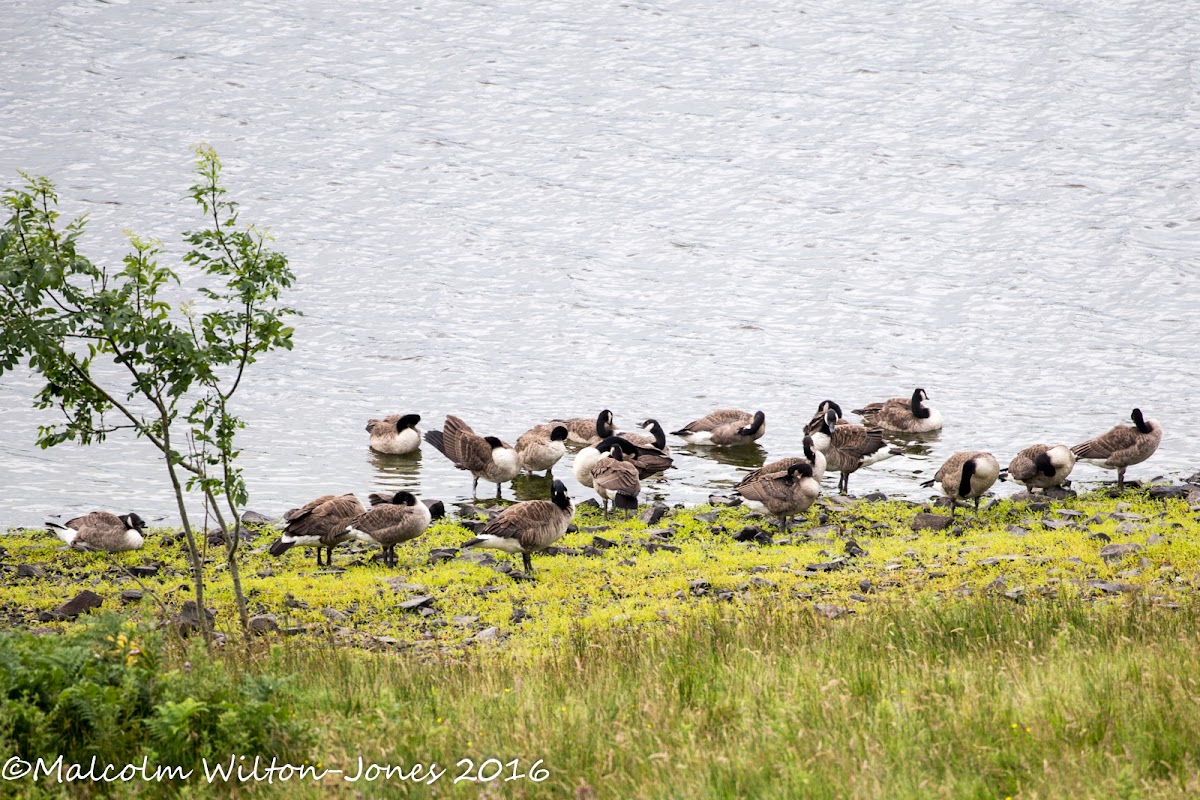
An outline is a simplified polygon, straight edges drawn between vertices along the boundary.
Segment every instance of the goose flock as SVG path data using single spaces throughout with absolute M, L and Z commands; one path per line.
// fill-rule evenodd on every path
M 612 508 L 631 514 L 638 508 L 643 481 L 668 471 L 674 464 L 664 428 L 656 419 L 645 419 L 637 433 L 617 430 L 612 411 L 605 409 L 596 416 L 549 420 L 525 431 L 512 446 L 495 435 L 481 436 L 461 418 L 448 414 L 441 430 L 418 431 L 421 416 L 411 413 L 367 421 L 371 450 L 397 456 L 417 451 L 423 439 L 472 477 L 472 495 L 477 496 L 479 480 L 496 484 L 497 499 L 503 486 L 523 472 L 551 474 L 570 446 L 576 449 L 571 469 L 578 482 L 596 493 L 607 516 Z M 838 402 L 824 400 L 804 429 L 801 454 L 773 461 L 745 475 L 733 490 L 742 501 L 775 517 L 784 530 L 817 501 L 826 472 L 838 473 L 838 492 L 846 494 L 851 473 L 901 452 L 889 447 L 884 434 L 922 435 L 940 432 L 944 422 L 923 388 L 916 388 L 909 397 L 895 397 L 853 410 L 866 424 L 858 425 L 846 420 Z M 1075 446 L 1035 444 L 1019 451 L 1004 470 L 989 451 L 961 451 L 950 456 L 925 486 L 937 485 L 949 499 L 952 518 L 959 503 L 972 502 L 978 513 L 980 498 L 999 480 L 1012 479 L 1032 491 L 1063 486 L 1078 460 L 1117 472 L 1118 490 L 1124 490 L 1126 468 L 1147 460 L 1161 444 L 1162 427 L 1136 407 L 1130 415 L 1134 425 L 1120 425 Z M 381 547 L 384 564 L 397 566 L 396 547 L 419 536 L 446 511 L 441 501 L 421 500 L 406 490 L 390 494 L 370 494 L 367 508 L 354 493 L 319 497 L 285 514 L 284 532 L 269 550 L 276 557 L 296 546 L 315 548 L 317 565 L 331 565 L 335 547 L 352 540 Z M 566 533 L 575 510 L 563 481 L 553 480 L 549 499 L 518 502 L 496 513 L 463 548 L 491 548 L 522 557 L 526 573 L 532 573 L 531 555 L 552 545 Z M 144 542 L 144 521 L 134 513 L 119 516 L 99 510 L 63 523 L 46 523 L 70 548 L 114 552 L 139 549 Z M 766 413 L 720 408 L 671 432 L 693 446 L 718 448 L 750 445 L 766 433 Z

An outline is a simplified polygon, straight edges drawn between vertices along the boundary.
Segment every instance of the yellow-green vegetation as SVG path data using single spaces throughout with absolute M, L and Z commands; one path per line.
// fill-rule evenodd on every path
M 16 660 L 37 641 L 92 642 L 108 674 L 156 665 L 164 687 L 184 686 L 191 671 L 204 676 L 205 708 L 247 693 L 276 716 L 256 725 L 251 713 L 233 727 L 210 716 L 202 743 L 212 755 L 246 726 L 266 753 L 283 741 L 289 760 L 346 772 L 287 783 L 288 796 L 669 798 L 1188 797 L 1200 790 L 1200 603 L 1200 522 L 1188 502 L 1130 493 L 1120 501 L 1089 495 L 1038 510 L 1009 500 L 961 521 L 961 531 L 915 533 L 910 524 L 918 508 L 902 502 L 831 504 L 784 541 L 773 526 L 741 509 L 674 510 L 653 526 L 671 534 L 654 538 L 640 522 L 620 522 L 603 531 L 601 515 L 585 508 L 561 545 L 583 551 L 597 535 L 619 544 L 594 555 L 534 556 L 535 583 L 457 558 L 429 564 L 432 549 L 460 545 L 470 534 L 444 522 L 403 553 L 399 571 L 366 562 L 371 552 L 339 551 L 342 574 L 323 574 L 302 550 L 275 562 L 262 554 L 273 532 L 248 548 L 244 574 L 252 603 L 300 632 L 239 640 L 219 565 L 210 566 L 219 629 L 229 638 L 210 655 L 149 628 L 163 612 L 148 596 L 125 608 L 143 624 L 128 629 L 148 655 L 134 660 L 83 622 L 34 622 L 31 618 L 87 587 L 115 606 L 117 592 L 137 587 L 115 567 L 162 562 L 157 575 L 143 579 L 175 614 L 185 591 L 179 544 L 159 536 L 141 553 L 112 557 L 63 551 L 48 534 L 20 533 L 4 537 L 5 565 L 40 564 L 45 577 L 5 578 L 5 613 L 23 627 L 64 630 L 67 636 L 0 635 L 0 657 Z M 189 724 L 177 699 L 145 706 L 145 720 L 124 733 L 132 762 L 149 750 L 186 761 Z M 430 785 L 385 778 L 350 784 L 361 757 L 367 765 L 437 764 L 448 772 Z M 775 532 L 776 544 L 738 543 L 731 536 L 749 523 Z M 468 766 L 504 767 L 491 783 L 453 782 Z M 433 598 L 432 614 L 396 609 L 417 594 Z M 182 789 L 197 796 L 229 793 L 192 780 Z M 851 537 L 867 552 L 837 565 Z M 280 785 L 242 784 L 240 790 L 273 795 Z M 546 769 L 544 780 L 504 779 L 536 768 Z M 1122 543 L 1140 547 L 1114 556 L 1101 548 Z M 49 696 L 45 719 L 63 718 Z
M 489 643 L 525 657 L 543 655 L 571 636 L 661 623 L 713 603 L 729 605 L 732 614 L 772 599 L 838 616 L 846 610 L 869 615 L 881 601 L 943 602 L 958 595 L 989 592 L 1023 602 L 1038 597 L 1123 602 L 1136 595 L 1153 604 L 1189 603 L 1200 577 L 1200 524 L 1185 500 L 1160 501 L 1130 492 L 1121 502 L 1097 495 L 1071 499 L 1037 511 L 1020 502 L 1004 501 L 976 516 L 962 513 L 956 531 L 912 531 L 911 521 L 920 508 L 904 502 L 832 503 L 787 535 L 743 508 L 673 509 L 651 528 L 637 520 L 607 522 L 597 510 L 584 506 L 575 517 L 578 528 L 558 543 L 580 555 L 534 556 L 535 581 L 516 580 L 494 567 L 520 561 L 494 550 L 495 565 L 472 564 L 475 552 L 431 564 L 430 551 L 461 546 L 472 534 L 455 522 L 443 521 L 403 549 L 394 571 L 370 559 L 376 551 L 357 545 L 339 548 L 335 562 L 342 571 L 317 568 L 309 551 L 296 548 L 277 560 L 264 552 L 279 532 L 261 529 L 256 542 L 244 549 L 243 579 L 252 613 L 273 613 L 284 630 L 374 648 L 402 648 L 436 655 L 478 645 L 473 637 L 490 627 Z M 37 618 L 85 588 L 103 596 L 106 610 L 121 607 L 120 591 L 142 589 L 121 567 L 158 566 L 158 574 L 139 579 L 150 592 L 124 609 L 135 618 L 159 618 L 165 614 L 156 599 L 175 612 L 188 594 L 185 548 L 174 536 L 153 533 L 142 551 L 112 556 L 66 550 L 52 534 L 26 530 L 2 537 L 8 565 L 36 564 L 46 577 L 17 578 L 8 571 L 2 609 L 11 624 L 63 627 L 70 622 L 37 622 Z M 218 545 L 207 568 L 209 605 L 216 610 L 216 629 L 235 636 L 238 618 Z M 734 541 L 735 532 L 754 524 L 775 535 L 775 544 Z M 1105 538 L 1138 546 L 1136 552 L 1102 559 Z M 401 603 L 421 597 L 432 598 L 425 611 L 400 609 Z M 583 554 L 597 536 L 617 545 Z M 845 544 L 852 538 L 867 554 L 849 558 Z

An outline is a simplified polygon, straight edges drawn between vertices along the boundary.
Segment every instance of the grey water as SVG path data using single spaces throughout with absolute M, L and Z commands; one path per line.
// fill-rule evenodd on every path
M 699 502 L 766 458 L 799 453 L 802 425 L 826 397 L 850 408 L 924 387 L 947 421 L 939 438 L 851 476 L 850 491 L 928 497 L 918 485 L 954 450 L 989 449 L 1004 463 L 1028 443 L 1078 443 L 1142 409 L 1166 429 L 1160 451 L 1129 478 L 1178 477 L 1199 468 L 1200 142 L 1198 16 L 1192 3 L 922 0 L 689 2 L 238 1 L 8 0 L 0 30 L 0 186 L 16 186 L 20 169 L 55 180 L 66 216 L 90 215 L 84 248 L 95 261 L 119 261 L 126 229 L 162 239 L 172 259 L 185 252 L 178 233 L 201 224 L 187 200 L 192 144 L 214 144 L 245 220 L 269 226 L 299 279 L 286 301 L 303 310 L 294 349 L 255 365 L 240 405 L 251 508 L 273 515 L 323 493 L 409 487 L 428 497 L 464 500 L 471 480 L 428 446 L 415 458 L 382 458 L 367 451 L 366 419 L 391 413 L 420 412 L 426 430 L 451 413 L 511 442 L 532 423 L 612 409 L 624 429 L 654 416 L 669 430 L 718 407 L 766 411 L 768 432 L 749 452 L 700 453 L 675 440 L 677 467 L 649 490 L 671 502 Z M 122 437 L 93 448 L 36 449 L 37 426 L 55 418 L 30 406 L 39 382 L 24 372 L 0 378 L 0 525 L 37 525 L 45 515 L 105 508 L 171 518 L 173 502 L 149 444 Z M 1082 464 L 1074 476 L 1086 483 L 1112 476 Z M 556 471 L 583 500 L 565 460 Z

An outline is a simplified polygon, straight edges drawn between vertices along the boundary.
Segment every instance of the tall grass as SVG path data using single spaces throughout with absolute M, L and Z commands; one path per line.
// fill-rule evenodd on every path
M 1196 608 L 1168 612 L 1137 604 L 1100 610 L 1080 603 L 1016 605 L 1005 600 L 974 600 L 927 606 L 907 605 L 855 619 L 828 621 L 782 602 L 724 615 L 719 607 L 657 631 L 574 637 L 556 656 L 533 660 L 482 656 L 441 664 L 336 649 L 275 651 L 268 657 L 237 656 L 241 669 L 296 672 L 301 715 L 321 725 L 319 760 L 340 766 L 367 761 L 454 765 L 460 758 L 543 761 L 551 776 L 540 784 L 524 780 L 496 783 L 490 789 L 505 797 L 735 798 L 788 797 L 1185 797 L 1200 790 L 1200 649 Z M 366 796 L 439 796 L 449 793 L 453 770 L 434 787 L 373 783 Z

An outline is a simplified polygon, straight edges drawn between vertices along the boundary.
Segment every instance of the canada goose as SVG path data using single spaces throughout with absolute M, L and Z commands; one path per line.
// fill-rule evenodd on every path
M 1134 426 L 1117 425 L 1105 433 L 1071 448 L 1078 459 L 1105 469 L 1116 469 L 1118 477 L 1118 491 L 1123 490 L 1125 469 L 1129 466 L 1146 461 L 1157 449 L 1162 439 L 1162 428 L 1157 421 L 1144 419 L 1141 409 L 1134 408 L 1131 414 Z
M 452 415 L 447 415 L 443 431 L 426 431 L 425 439 L 454 463 L 457 468 L 470 471 L 473 475 L 472 496 L 477 496 L 478 480 L 482 478 L 497 485 L 496 498 L 501 497 L 501 484 L 513 480 L 520 472 L 521 461 L 515 449 L 494 436 L 480 437 L 461 419 Z
M 826 469 L 841 473 L 838 489 L 843 494 L 848 493 L 848 479 L 850 474 L 863 467 L 892 456 L 893 452 L 884 450 L 885 444 L 881 430 L 877 428 L 868 429 L 862 426 L 839 422 L 835 408 L 828 408 L 817 431 L 811 435 L 815 448 L 823 450 L 826 460 Z
M 145 523 L 141 517 L 133 512 L 120 516 L 107 512 L 95 511 L 62 523 L 48 519 L 46 524 L 61 540 L 74 549 L 85 551 L 121 552 L 140 549 L 143 545 Z
M 779 518 L 782 531 L 788 532 L 790 517 L 807 511 L 819 495 L 820 487 L 814 476 L 813 466 L 806 461 L 796 461 L 781 471 L 764 472 L 760 470 L 755 476 L 742 482 L 735 491 L 750 504 L 763 507 L 771 514 Z
M 821 433 L 825 419 L 826 412 L 831 409 L 836 413 L 836 425 L 849 425 L 849 421 L 845 419 L 840 405 L 832 400 L 824 400 L 819 404 L 817 412 L 805 426 L 804 431 L 805 435 L 816 437 L 825 435 Z M 823 440 L 817 439 L 816 445 L 819 450 L 824 448 Z
M 434 519 L 441 519 L 444 515 L 444 506 L 440 501 L 429 505 L 418 501 L 414 495 L 406 491 L 398 491 L 386 503 L 374 502 L 371 508 L 356 516 L 346 523 L 345 530 L 350 537 L 367 544 L 376 544 L 382 548 L 384 564 L 395 567 L 397 563 L 396 546 L 420 536 Z M 371 499 L 377 501 L 379 496 L 373 495 Z
M 874 427 L 879 427 L 889 431 L 909 433 L 928 433 L 941 430 L 943 426 L 942 414 L 927 404 L 928 396 L 924 389 L 916 388 L 910 398 L 897 397 L 881 402 L 872 403 L 852 412 L 863 417 L 865 423 Z
M 573 473 L 579 483 L 588 488 L 593 488 L 592 469 L 614 442 L 622 451 L 623 460 L 633 464 L 636 468 L 640 479 L 645 479 L 673 467 L 673 460 L 654 447 L 641 447 L 620 436 L 611 436 L 596 445 L 585 447 L 576 454 L 572 465 Z
M 738 487 L 748 483 L 763 475 L 785 472 L 794 464 L 809 463 L 812 467 L 812 476 L 818 483 L 822 480 L 826 467 L 826 458 L 824 453 L 815 448 L 813 438 L 806 435 L 803 440 L 803 447 L 804 457 L 790 457 L 767 463 L 762 467 L 752 471 L 743 477 Z
M 317 565 L 322 566 L 321 552 L 323 547 L 326 552 L 325 566 L 331 566 L 332 552 L 334 547 L 348 540 L 351 536 L 344 530 L 347 522 L 365 511 L 361 502 L 353 492 L 339 496 L 329 495 L 320 497 L 299 508 L 288 511 L 284 516 L 286 523 L 282 536 L 271 547 L 269 551 L 272 556 L 279 556 L 294 546 L 317 547 Z
M 605 409 L 595 419 L 583 418 L 559 419 L 551 420 L 550 425 L 565 425 L 568 429 L 568 442 L 575 444 L 592 445 L 611 435 L 615 432 L 612 411 Z
M 944 494 L 951 499 L 951 517 L 953 517 L 956 504 L 959 499 L 973 499 L 976 512 L 978 512 L 980 498 L 996 481 L 1000 474 L 999 462 L 989 453 L 980 451 L 954 453 L 940 468 L 933 479 L 922 483 L 922 486 L 929 487 L 938 482 Z
M 639 496 L 641 490 L 638 470 L 632 461 L 624 460 L 621 443 L 613 437 L 602 442 L 598 448 L 601 456 L 591 469 L 593 487 L 604 501 L 604 510 L 607 517 L 609 500 L 612 500 L 614 508 L 620 508 L 630 512 L 637 509 Z
M 733 409 L 722 409 L 711 413 L 672 433 L 695 445 L 732 446 L 747 444 L 760 438 L 765 432 L 765 414 L 761 410 L 752 415 L 747 412 Z
M 551 545 L 564 535 L 573 517 L 574 509 L 564 484 L 559 480 L 555 480 L 552 485 L 550 501 L 536 500 L 520 502 L 506 508 L 491 518 L 479 535 L 463 545 L 464 549 L 473 547 L 494 548 L 511 554 L 522 553 L 525 572 L 532 576 L 531 553 L 540 551 Z
M 419 449 L 421 437 L 416 427 L 421 418 L 418 414 L 389 415 L 382 420 L 372 419 L 367 422 L 366 429 L 370 435 L 370 449 L 378 453 L 392 455 L 406 455 Z
M 548 477 L 552 468 L 566 452 L 565 443 L 569 435 L 568 427 L 561 425 L 542 425 L 536 426 L 520 436 L 516 443 L 516 450 L 523 468 L 531 473 L 544 470 Z
M 622 432 L 615 434 L 640 447 L 653 448 L 665 455 L 670 455 L 670 448 L 667 443 L 665 431 L 656 419 L 646 419 L 639 428 L 648 432 L 649 435 L 631 432 Z
M 1036 444 L 1022 450 L 1013 458 L 1008 467 L 1008 475 L 1015 481 L 1023 484 L 1031 491 L 1036 488 L 1044 489 L 1061 486 L 1071 472 L 1076 462 L 1076 455 L 1065 445 L 1050 446 L 1043 444 Z

